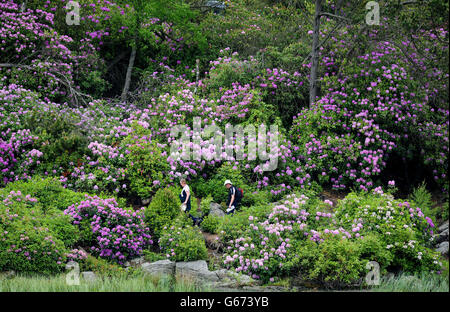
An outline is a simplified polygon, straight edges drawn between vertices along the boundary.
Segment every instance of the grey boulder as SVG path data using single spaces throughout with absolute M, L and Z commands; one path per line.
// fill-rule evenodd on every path
M 222 217 L 226 216 L 225 215 L 224 211 L 222 210 L 220 205 L 216 203 L 210 203 L 210 210 L 209 214 L 213 216 Z
M 440 252 L 443 255 L 448 255 L 449 249 L 449 242 L 447 241 L 443 241 L 445 242 L 440 243 L 438 247 L 437 246 L 436 251 Z
M 141 265 L 142 270 L 147 274 L 154 276 L 171 275 L 174 273 L 175 267 L 175 262 L 168 260 L 162 260 L 150 263 L 146 262 Z
M 442 232 L 449 229 L 449 222 L 448 220 L 438 228 L 439 232 Z
M 176 272 L 176 276 L 191 279 L 199 283 L 210 283 L 219 281 L 219 278 L 216 273 L 209 271 L 206 261 L 202 260 L 197 261 L 183 262 L 177 262 L 175 270 Z

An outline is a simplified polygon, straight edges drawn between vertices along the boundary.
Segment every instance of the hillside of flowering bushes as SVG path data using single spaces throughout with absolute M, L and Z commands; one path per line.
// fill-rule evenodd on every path
M 217 13 L 200 0 L 112 1 L 78 0 L 79 25 L 68 23 L 69 0 L 0 1 L 0 271 L 54 274 L 63 272 L 68 260 L 78 261 L 85 270 L 119 272 L 126 263 L 141 256 L 182 261 L 205 259 L 214 267 L 230 269 L 268 284 L 295 276 L 328 287 L 363 286 L 369 260 L 379 263 L 382 274 L 402 272 L 444 274 L 448 277 L 448 255 L 435 250 L 436 229 L 448 219 L 449 85 L 448 62 L 448 2 L 438 1 L 402 6 L 383 1 L 379 25 L 367 25 L 361 1 L 321 1 L 323 13 L 318 33 L 314 26 L 315 1 L 261 1 L 225 0 L 226 10 Z M 241 210 L 221 218 L 209 214 L 210 203 L 218 203 L 226 211 L 227 189 L 222 185 L 227 178 L 244 191 Z M 229 126 L 252 126 L 260 131 L 262 125 L 271 130 L 265 140 L 245 134 L 244 157 L 238 158 L 238 139 L 225 135 Z M 199 228 L 179 210 L 179 181 L 185 177 L 192 191 L 192 214 L 204 217 Z M 271 160 L 248 157 L 251 144 L 264 144 L 276 162 L 275 170 L 267 170 Z M 201 233 L 216 234 L 221 261 L 211 259 Z M 173 154 L 174 142 L 183 134 L 191 135 L 190 152 L 178 145 Z M 310 102 L 311 73 L 317 68 L 317 97 Z M 195 136 L 197 127 L 215 129 L 208 135 Z M 175 139 L 173 132 L 178 126 L 185 128 Z M 204 158 L 191 157 L 199 149 Z M 317 39 L 319 43 L 315 53 L 311 47 Z M 227 159 L 229 149 L 237 152 Z M 224 143 L 217 148 L 216 139 Z

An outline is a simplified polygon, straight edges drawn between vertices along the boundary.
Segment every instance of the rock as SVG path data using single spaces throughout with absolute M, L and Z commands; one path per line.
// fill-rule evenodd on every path
M 275 288 L 273 287 L 269 288 L 265 287 L 251 286 L 244 286 L 242 289 L 248 292 L 264 292 L 275 291 L 279 291 L 279 289 L 275 290 Z
M 212 271 L 217 275 L 220 280 L 221 283 L 223 283 L 227 284 L 227 288 L 230 285 L 239 286 L 248 285 L 252 285 L 256 283 L 256 281 L 249 276 L 248 275 L 240 274 L 237 273 L 229 270 L 223 269 L 219 269 L 221 270 Z
M 86 272 L 82 272 L 81 274 L 84 280 L 89 281 L 87 282 L 92 282 L 97 280 L 97 277 L 95 273 L 91 271 L 84 271 Z
M 447 241 L 443 241 L 445 242 L 440 243 L 438 247 L 437 249 L 436 247 L 436 251 L 440 252 L 443 255 L 448 255 L 449 251 L 449 242 Z
M 434 245 L 438 245 L 443 242 L 448 240 L 449 229 L 447 229 L 442 232 L 438 234 L 434 235 L 433 234 L 432 240 Z
M 237 286 L 235 281 L 230 281 L 232 282 L 218 282 L 214 283 L 211 285 L 212 289 L 216 290 L 217 289 L 222 289 L 224 288 L 229 289 L 233 289 L 237 290 Z
M 231 271 L 229 271 L 228 275 L 237 281 L 239 285 L 251 285 L 255 284 L 256 281 L 254 279 L 247 275 L 243 274 L 239 274 L 235 272 Z
M 231 271 L 224 269 L 219 269 L 221 270 L 212 271 L 215 272 L 218 277 L 218 278 L 222 280 L 223 279 L 229 278 L 229 272 Z
M 141 267 L 145 273 L 153 276 L 172 275 L 174 274 L 175 266 L 175 262 L 168 260 L 161 260 L 154 262 L 150 263 L 146 262 L 142 264 L 141 263 Z
M 226 216 L 225 215 L 224 211 L 222 210 L 220 205 L 216 203 L 211 202 L 210 205 L 210 210 L 209 214 L 213 216 L 222 217 Z
M 138 258 L 132 259 L 130 262 L 130 266 L 135 267 L 139 266 L 145 262 L 145 261 L 144 257 L 140 257 Z
M 213 283 L 219 281 L 219 278 L 215 272 L 209 271 L 206 261 L 202 260 L 186 262 L 176 262 L 176 276 L 178 277 L 191 278 L 197 282 L 201 284 L 209 283 Z
M 444 222 L 445 223 L 441 225 L 438 229 L 439 232 L 442 232 L 446 230 L 448 231 L 449 227 L 449 221 L 447 220 L 448 221 Z

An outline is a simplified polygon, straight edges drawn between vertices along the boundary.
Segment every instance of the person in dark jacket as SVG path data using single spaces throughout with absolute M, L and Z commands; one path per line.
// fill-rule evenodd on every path
M 227 210 L 227 214 L 235 213 L 235 212 L 239 207 L 241 202 L 242 196 L 241 191 L 235 186 L 233 186 L 231 181 L 230 180 L 226 180 L 224 184 L 224 185 L 228 190 Z

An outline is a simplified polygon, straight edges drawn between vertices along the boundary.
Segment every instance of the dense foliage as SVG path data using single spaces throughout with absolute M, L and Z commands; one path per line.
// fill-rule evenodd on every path
M 83 269 L 121 275 L 125 262 L 139 256 L 180 261 L 209 259 L 202 231 L 217 236 L 224 255 L 222 266 L 267 282 L 294 276 L 333 287 L 362 283 L 368 261 L 378 261 L 383 273 L 403 271 L 416 273 L 442 270 L 442 259 L 433 251 L 430 239 L 441 221 L 448 219 L 449 86 L 448 63 L 448 2 L 439 0 L 404 4 L 384 0 L 380 25 L 367 25 L 362 1 L 323 1 L 323 14 L 318 32 L 313 32 L 314 1 L 224 0 L 225 11 L 213 13 L 202 0 L 109 1 L 80 0 L 80 25 L 67 22 L 69 0 L 0 1 L 0 270 L 47 273 L 60 273 L 69 259 L 80 263 Z M 228 195 L 223 183 L 228 179 L 245 191 L 240 212 L 222 217 L 210 215 L 211 202 L 225 207 Z M 199 228 L 180 211 L 179 178 L 186 178 L 191 190 L 192 215 L 204 218 Z M 262 124 L 268 132 L 266 139 L 245 134 L 244 160 L 238 157 L 237 135 L 226 136 L 231 126 L 262 131 Z M 268 169 L 269 160 L 249 157 L 251 144 L 261 144 L 278 161 L 273 171 Z M 310 100 L 310 78 L 317 56 L 317 98 Z M 340 202 L 319 199 L 324 190 L 340 196 Z M 191 139 L 185 146 L 174 144 L 182 135 Z M 319 43 L 316 53 L 311 49 L 315 38 Z M 196 132 L 210 126 L 210 134 Z M 204 158 L 192 157 L 200 150 Z M 237 152 L 228 158 L 227 152 L 233 149 Z

